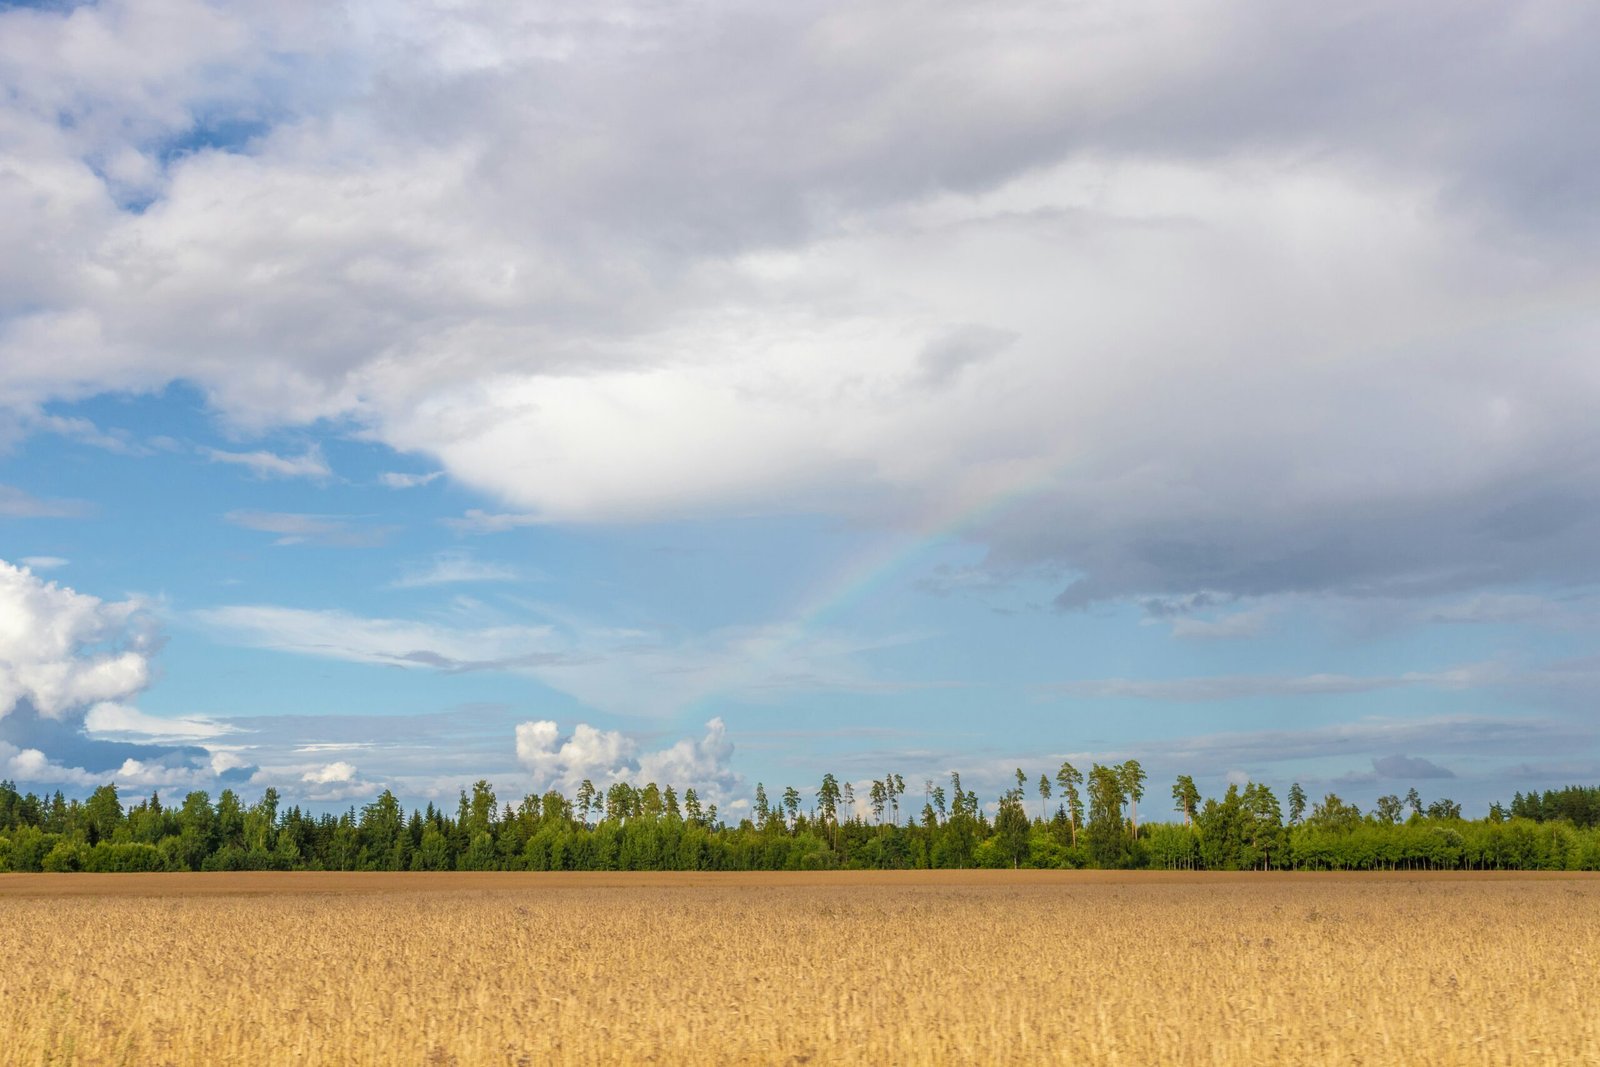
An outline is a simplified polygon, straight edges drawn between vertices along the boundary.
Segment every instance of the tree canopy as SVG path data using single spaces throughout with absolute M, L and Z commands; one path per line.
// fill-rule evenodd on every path
M 1273 789 L 1262 783 L 1231 784 L 1222 796 L 1202 799 L 1191 776 L 1179 776 L 1170 789 L 1179 821 L 1138 823 L 1134 806 L 1146 783 L 1141 767 L 1093 764 L 1086 775 L 1065 763 L 1053 775 L 1032 780 L 1041 804 L 1036 818 L 1026 811 L 1030 774 L 1019 767 L 1015 784 L 987 809 L 954 773 L 947 784 L 924 780 L 921 811 L 900 807 L 907 783 L 893 772 L 869 784 L 869 807 L 858 811 L 854 786 L 828 773 L 814 789 L 784 786 L 775 805 L 759 783 L 751 816 L 729 823 L 690 786 L 680 794 L 672 784 L 583 781 L 570 798 L 554 790 L 509 803 L 485 780 L 461 792 L 454 813 L 431 804 L 408 812 L 391 790 L 337 815 L 287 807 L 270 787 L 251 805 L 232 791 L 191 791 L 174 805 L 155 793 L 128 805 L 114 784 L 101 786 L 84 799 L 20 792 L 12 782 L 0 782 L 0 871 L 367 870 L 720 870 L 972 867 L 1144 867 L 1223 870 L 1600 869 L 1600 786 L 1521 793 L 1480 820 L 1463 820 L 1460 805 L 1447 798 L 1386 795 L 1368 813 L 1332 792 L 1306 809 L 1305 790 L 1291 787 L 1288 819 Z M 1080 785 L 1088 787 L 1086 821 Z

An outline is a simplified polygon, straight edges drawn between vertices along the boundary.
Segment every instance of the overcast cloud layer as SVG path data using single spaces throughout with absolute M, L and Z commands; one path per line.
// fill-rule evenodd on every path
M 1139 603 L 1178 638 L 1251 639 L 1270 629 L 1277 604 L 1339 602 L 1517 605 L 1600 581 L 1600 128 L 1589 118 L 1600 95 L 1600 9 L 1565 2 L 1290 5 L 1245 0 L 1065 4 L 421 4 L 104 0 L 90 5 L 0 8 L 0 448 L 46 433 L 116 454 L 184 453 L 267 487 L 338 488 L 340 476 L 316 434 L 381 444 L 420 469 L 379 475 L 397 493 L 456 487 L 476 499 L 449 527 L 461 540 L 547 526 L 582 528 L 766 516 L 821 516 L 901 537 L 955 529 L 978 554 L 977 573 L 1051 575 L 1043 602 L 1066 612 Z M 372 665 L 521 672 L 604 709 L 652 688 L 614 680 L 650 673 L 678 711 L 719 685 L 868 686 L 853 652 L 899 638 L 788 633 L 788 620 L 690 634 L 484 620 L 462 625 L 243 600 L 199 606 L 192 617 L 250 647 Z M 1051 692 L 1082 697 L 1330 693 L 1475 684 L 1418 668 L 1382 677 L 1313 668 L 1301 683 L 1221 677 L 1191 686 L 1186 666 L 1167 677 L 1062 680 Z M 230 441 L 188 446 L 121 436 L 60 412 L 101 394 L 159 391 L 175 381 L 195 386 Z M 0 699 L 55 719 L 143 689 L 141 646 L 73 666 L 11 671 Z M 228 509 L 225 521 L 284 547 L 381 549 L 400 528 L 376 517 L 270 504 Z M 532 579 L 536 571 L 456 549 L 411 564 L 389 581 L 397 590 Z M 1 571 L 10 596 L 61 600 L 63 649 L 122 622 L 125 609 Z M 94 515 L 96 502 L 0 484 L 0 518 L 45 521 Z M 576 736 L 534 717 L 518 757 L 554 781 Z M 751 644 L 797 651 L 793 670 L 740 663 Z M 287 451 L 261 444 L 285 430 L 308 438 Z M 352 765 L 312 782 L 365 784 Z

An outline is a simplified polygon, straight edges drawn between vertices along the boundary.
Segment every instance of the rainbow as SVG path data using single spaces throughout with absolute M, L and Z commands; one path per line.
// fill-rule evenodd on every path
M 684 710 L 703 709 L 705 704 L 749 679 L 753 668 L 770 668 L 821 625 L 862 600 L 937 547 L 958 539 L 1019 503 L 1058 486 L 1079 456 L 1075 441 L 1064 441 L 1053 455 L 1043 456 L 1008 474 L 991 476 L 981 491 L 966 496 L 969 502 L 930 512 L 901 536 L 881 541 L 843 563 L 827 580 L 818 584 L 799 604 L 775 635 L 749 648 L 750 657 L 724 667 Z M 1432 321 L 1356 347 L 1350 354 L 1382 355 L 1509 326 L 1545 325 L 1566 318 L 1584 324 L 1593 318 L 1594 294 L 1600 287 L 1600 277 L 1579 277 L 1565 285 L 1544 287 L 1535 295 L 1515 293 L 1498 300 L 1482 300 L 1473 313 Z M 1331 355 L 1324 352 L 1319 362 L 1326 363 Z

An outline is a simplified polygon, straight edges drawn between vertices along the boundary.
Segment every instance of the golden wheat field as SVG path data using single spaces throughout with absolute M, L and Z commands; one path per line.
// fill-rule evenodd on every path
M 0 875 L 0 1062 L 22 1065 L 721 1063 L 1468 1064 L 1599 1064 L 1600 880 L 1578 876 L 1444 876 L 1184 875 L 1051 872 L 941 872 L 796 875 Z

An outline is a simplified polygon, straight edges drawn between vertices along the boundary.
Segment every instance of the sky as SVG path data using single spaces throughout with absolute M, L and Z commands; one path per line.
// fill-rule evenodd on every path
M 954 770 L 991 801 L 1014 772 L 1140 759 L 1159 811 L 1174 775 L 1190 773 L 1208 796 L 1250 779 L 1360 803 L 1414 787 L 1480 814 L 1515 791 L 1600 781 L 1600 124 L 1600 9 L 1560 2 L 1291 5 L 1254 0 L 953 4 L 103 1 L 0 4 L 0 775 L 30 789 L 235 790 L 336 810 L 390 788 L 409 803 L 444 802 L 483 777 L 504 797 L 620 778 L 696 788 L 737 818 L 756 788 L 903 775 L 913 792 Z

